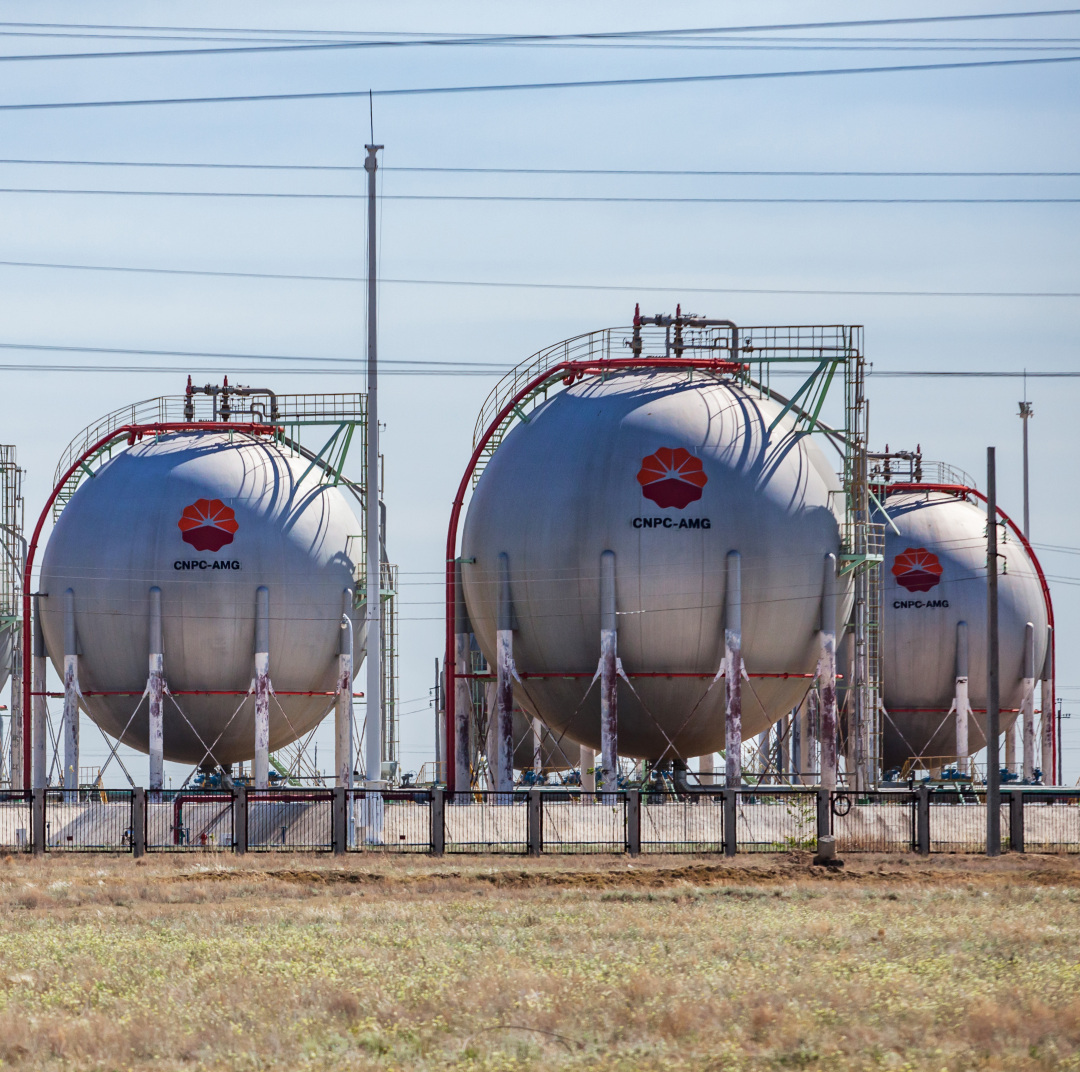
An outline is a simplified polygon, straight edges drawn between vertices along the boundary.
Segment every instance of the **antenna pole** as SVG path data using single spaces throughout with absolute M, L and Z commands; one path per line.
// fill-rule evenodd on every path
M 367 442 L 365 492 L 366 524 L 366 576 L 365 613 L 367 630 L 366 745 L 365 766 L 368 787 L 381 787 L 382 759 L 382 703 L 381 560 L 379 472 L 379 432 L 377 398 L 376 207 L 376 185 L 377 153 L 384 146 L 368 144 L 365 168 L 368 178 L 367 309 Z
M 1023 530 L 1025 538 L 1030 540 L 1029 487 L 1029 458 L 1028 425 L 1029 420 L 1033 415 L 1033 403 L 1026 401 L 1020 402 L 1019 415 L 1022 421 L 1023 433 Z

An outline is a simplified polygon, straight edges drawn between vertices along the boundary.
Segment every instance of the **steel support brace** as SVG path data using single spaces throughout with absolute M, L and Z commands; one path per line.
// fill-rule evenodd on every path
M 960 773 L 967 774 L 970 751 L 969 736 L 969 717 L 971 713 L 969 697 L 969 661 L 968 628 L 966 621 L 959 621 L 956 628 L 956 649 L 954 695 L 955 730 L 957 766 Z
M 47 655 L 41 622 L 40 597 L 35 595 L 33 601 L 33 650 L 32 669 L 33 695 L 30 701 L 32 709 L 32 780 L 29 787 L 44 788 L 47 781 L 47 701 L 46 694 Z M 24 698 L 24 710 L 27 703 Z
M 600 556 L 600 681 L 601 753 L 600 788 L 605 792 L 601 799 L 605 802 L 615 802 L 614 792 L 618 787 L 617 642 L 617 629 L 615 575 L 615 553 L 607 549 Z
M 353 787 L 354 760 L 353 755 L 353 715 L 352 698 L 353 676 L 353 626 L 350 614 L 353 602 L 353 589 L 345 589 L 342 596 L 343 606 L 339 634 L 339 646 L 337 692 L 335 707 L 335 768 L 336 786 L 350 791 Z
M 921 786 L 916 793 L 915 839 L 917 852 L 922 855 L 929 855 L 931 846 L 930 815 L 930 791 L 928 786 Z
M 270 695 L 269 642 L 269 595 L 267 586 L 259 586 L 256 592 L 255 653 L 255 733 L 254 788 L 265 791 L 269 785 L 269 717 Z
M 65 790 L 77 790 L 79 770 L 79 693 L 77 636 L 75 620 L 75 603 L 73 589 L 69 588 L 64 592 L 64 697 L 63 720 L 64 762 L 62 781 Z M 65 798 L 69 802 L 74 802 L 76 796 L 72 794 Z
M 1035 694 L 1035 635 L 1034 626 L 1031 622 L 1025 624 L 1021 710 L 1023 780 L 1025 784 L 1033 784 L 1035 780 L 1034 773 L 1036 765 L 1036 744 L 1034 706 Z
M 838 720 L 836 682 L 837 562 L 835 554 L 827 554 L 824 563 L 824 580 L 821 617 L 821 645 L 818 671 L 820 686 L 820 706 L 819 710 L 820 728 L 820 780 L 822 788 L 831 791 L 837 787 L 837 724 Z
M 346 853 L 348 832 L 347 809 L 348 798 L 347 789 L 340 785 L 332 787 L 331 830 L 331 836 L 333 855 L 342 856 Z
M 495 751 L 494 760 L 495 790 L 508 793 L 513 790 L 514 763 L 513 718 L 514 693 L 513 632 L 513 617 L 510 584 L 508 555 L 502 552 L 499 556 L 499 595 L 496 643 L 496 668 L 497 690 L 496 696 Z
M 627 792 L 626 803 L 626 850 L 628 855 L 636 857 L 641 853 L 641 792 L 637 789 L 632 789 Z
M 817 790 L 816 797 L 816 835 L 819 840 L 823 837 L 830 836 L 832 832 L 831 793 L 828 789 L 822 788 Z
M 149 659 L 147 690 L 148 694 L 149 728 L 149 785 L 155 800 L 159 799 L 164 782 L 163 703 L 165 680 L 164 676 L 161 590 L 156 586 L 150 588 Z
M 741 630 L 741 554 L 737 551 L 729 551 L 726 557 L 725 641 L 726 708 L 725 715 L 725 782 L 727 790 L 737 788 L 742 785 L 742 719 L 741 686 L 743 668 L 741 646 L 742 637 Z
M 144 856 L 146 852 L 147 810 L 147 792 L 145 788 L 137 787 L 133 790 L 131 817 L 131 840 L 133 857 L 137 859 Z
M 736 855 L 738 846 L 737 817 L 737 810 L 738 794 L 736 789 L 729 787 L 723 790 L 723 830 L 724 852 L 725 856 L 732 857 Z
M 431 855 L 441 857 L 445 851 L 445 809 L 446 791 L 441 787 L 436 787 L 431 790 L 430 809 L 430 847 Z
M 46 791 L 44 787 L 36 787 L 32 790 L 31 803 L 31 839 L 32 851 L 35 856 L 43 856 L 46 850 Z
M 1017 789 L 1009 790 L 1009 848 L 1011 852 L 1025 853 L 1024 834 L 1024 791 Z
M 247 853 L 248 845 L 248 831 L 247 786 L 241 785 L 234 788 L 233 799 L 233 832 L 234 850 L 237 855 L 243 855 Z
M 542 807 L 540 790 L 534 788 L 529 791 L 528 796 L 528 856 L 539 857 L 542 853 L 543 848 L 542 825 Z

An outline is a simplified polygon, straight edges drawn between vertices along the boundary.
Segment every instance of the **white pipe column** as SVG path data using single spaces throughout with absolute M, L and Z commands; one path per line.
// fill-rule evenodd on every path
M 581 745 L 579 758 L 581 782 L 583 793 L 587 795 L 596 793 L 595 750 Z
M 836 789 L 837 780 L 837 707 L 836 674 L 837 561 L 835 554 L 827 554 L 824 561 L 824 582 L 821 617 L 821 644 L 818 672 L 820 687 L 819 724 L 820 770 L 821 787 L 830 790 Z
M 10 760 L 9 767 L 11 788 L 16 790 L 27 787 L 25 779 L 28 772 L 24 772 L 24 737 L 25 727 L 23 707 L 23 647 L 21 627 L 15 627 L 12 634 L 10 708 Z
M 269 594 L 267 586 L 259 586 L 256 592 L 255 655 L 255 753 L 253 770 L 255 790 L 266 790 L 269 785 L 269 707 L 270 685 L 269 658 Z
M 1054 732 L 1053 689 L 1054 668 L 1053 661 L 1053 627 L 1047 627 L 1046 654 L 1042 672 L 1041 691 L 1041 733 L 1043 782 L 1049 785 L 1055 783 L 1056 773 L 1053 768 Z
M 496 790 L 510 792 L 513 788 L 513 701 L 513 615 L 510 588 L 508 555 L 504 552 L 499 555 L 499 598 L 496 646 L 497 650 L 496 681 L 497 692 L 496 713 L 496 749 L 495 774 Z
M 741 554 L 737 551 L 729 551 L 726 557 L 725 646 L 725 683 L 726 687 L 725 722 L 725 788 L 739 788 L 742 782 L 741 756 L 742 748 L 742 725 L 741 684 L 743 667 L 741 646 L 742 642 L 741 617 L 742 598 L 741 587 Z
M 968 774 L 968 758 L 970 754 L 969 733 L 969 717 L 971 713 L 969 697 L 969 656 L 968 627 L 965 621 L 957 622 L 954 697 L 955 730 L 957 763 L 958 772 Z
M 461 566 L 459 562 L 456 566 L 455 597 L 455 630 L 454 653 L 455 666 L 454 723 L 450 760 L 454 765 L 454 783 L 458 793 L 467 793 L 471 785 L 470 761 L 471 757 L 470 727 L 473 709 L 471 681 L 470 646 L 471 628 L 466 609 L 461 578 Z
M 149 589 L 149 659 L 147 688 L 149 716 L 149 788 L 157 800 L 163 787 L 164 775 L 163 742 L 163 713 L 164 677 L 161 590 L 155 586 Z
M 1016 719 L 1004 731 L 1005 755 L 1004 766 L 1010 772 L 1015 773 L 1016 763 L 1016 732 L 1017 728 Z
M 532 718 L 531 723 L 533 750 L 533 773 L 538 778 L 542 775 L 543 771 L 542 739 L 543 725 L 539 718 Z
M 73 589 L 69 588 L 64 593 L 64 697 L 63 724 L 64 756 L 63 785 L 65 789 L 77 790 L 79 767 L 79 707 L 78 658 Z
M 335 708 L 335 765 L 336 785 L 350 791 L 353 787 L 353 712 L 352 697 L 353 675 L 353 624 L 350 616 L 353 600 L 353 589 L 345 589 L 343 593 L 343 606 L 339 634 L 339 647 L 336 703 Z M 347 807 L 352 806 L 349 800 Z
M 1035 681 L 1035 640 L 1033 623 L 1027 622 L 1025 626 L 1023 657 L 1022 701 L 1021 699 L 1023 780 L 1026 785 L 1034 783 L 1035 757 L 1035 730 L 1034 707 Z
M 715 768 L 714 753 L 710 753 L 699 757 L 698 763 L 699 783 L 704 786 L 714 784 L 715 776 L 714 772 Z
M 617 631 L 614 551 L 606 550 L 600 556 L 600 701 L 601 729 L 601 789 L 609 792 L 617 790 L 618 770 L 617 661 Z
M 47 653 L 41 624 L 40 597 L 35 595 L 33 599 L 33 630 L 32 711 L 33 730 L 32 749 L 32 788 L 45 788 L 47 779 L 47 704 L 46 689 Z

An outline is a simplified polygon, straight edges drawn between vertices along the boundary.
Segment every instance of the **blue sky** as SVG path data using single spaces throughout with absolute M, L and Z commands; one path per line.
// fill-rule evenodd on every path
M 625 293 L 384 284 L 379 295 L 382 358 L 485 361 L 505 367 L 564 337 L 628 320 L 638 299 L 649 312 L 671 309 L 680 298 L 648 287 L 874 290 L 1080 291 L 1078 204 L 503 204 L 387 200 L 380 209 L 381 275 L 390 278 L 626 285 Z M 375 98 L 374 131 L 389 167 L 1010 171 L 1080 171 L 1078 64 L 629 87 Z M 355 90 L 928 63 L 1070 53 L 616 49 L 487 46 L 0 63 L 0 103 Z M 0 266 L 0 343 L 363 358 L 363 284 L 126 274 Z M 362 276 L 365 234 L 363 201 L 0 193 L 0 261 Z M 306 3 L 11 3 L 0 3 L 0 21 L 407 32 L 564 33 L 1023 10 L 1010 4 L 818 3 Z M 387 376 L 381 390 L 391 553 L 402 569 L 402 727 L 406 770 L 431 756 L 433 660 L 441 651 L 440 571 L 448 507 L 470 449 L 474 419 L 495 378 Z M 0 155 L 6 158 L 361 165 L 370 130 L 366 98 L 0 113 Z M 686 290 L 683 308 L 744 323 L 859 323 L 878 369 L 1077 370 L 1078 299 L 698 294 Z M 847 178 L 447 175 L 387 171 L 381 177 L 382 193 L 730 197 L 1078 197 L 1076 178 Z M 1020 514 L 1018 380 L 881 380 L 872 384 L 871 433 L 876 446 L 914 447 L 983 478 L 985 447 L 999 447 L 1001 503 Z M 79 429 L 120 404 L 182 389 L 177 373 L 1 371 L 0 441 L 17 444 L 27 477 L 27 512 L 36 518 L 61 450 Z M 363 193 L 361 173 L 202 171 L 0 164 L 0 188 Z M 1080 380 L 1034 380 L 1026 387 L 1036 409 L 1032 427 L 1032 531 L 1036 543 L 1079 547 L 1074 477 Z M 1080 16 L 831 31 L 839 36 L 1080 38 Z M 1080 697 L 1080 587 L 1055 583 L 1060 683 L 1066 710 Z M 193 359 L 190 364 L 286 390 L 358 390 L 363 368 L 333 376 L 244 374 L 245 362 Z M 176 43 L 0 35 L 0 54 L 166 47 Z M 182 365 L 184 359 L 5 351 L 0 363 Z M 1066 728 L 1068 781 L 1080 776 L 1080 710 Z M 1048 574 L 1080 581 L 1076 555 L 1045 552 Z M 85 727 L 85 762 L 93 761 L 95 730 Z

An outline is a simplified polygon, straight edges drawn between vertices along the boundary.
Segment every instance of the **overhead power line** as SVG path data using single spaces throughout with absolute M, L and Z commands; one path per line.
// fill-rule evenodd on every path
M 940 63 L 736 73 L 615 79 L 398 88 L 169 98 L 154 98 L 43 102 L 0 105 L 0 111 L 31 111 L 115 107 L 344 99 L 374 96 L 382 97 L 443 95 L 464 93 L 623 87 L 684 84 L 827 76 L 921 72 L 984 68 L 994 68 L 1069 63 L 1080 61 L 1080 55 Z
M 380 194 L 377 198 L 382 201 L 511 203 L 562 203 L 691 204 L 695 205 L 710 204 L 1070 204 L 1080 202 L 1080 198 L 1052 197 L 778 197 L 680 197 L 557 195 L 516 195 Z M 367 201 L 367 194 L 307 192 L 214 191 L 0 187 L 0 194 L 9 194 L 155 197 L 355 201 Z
M 662 293 L 681 294 L 745 294 L 881 297 L 1006 298 L 1080 298 L 1080 291 L 974 291 L 794 288 L 706 287 L 691 285 L 611 284 L 481 280 L 421 279 L 382 277 L 379 284 L 484 288 Z M 229 271 L 112 265 L 94 265 L 2 260 L 0 267 L 9 267 L 203 277 L 349 283 L 366 283 L 366 276 Z

